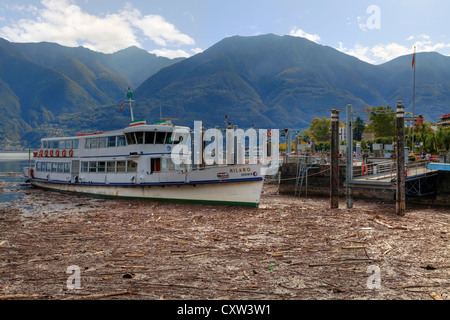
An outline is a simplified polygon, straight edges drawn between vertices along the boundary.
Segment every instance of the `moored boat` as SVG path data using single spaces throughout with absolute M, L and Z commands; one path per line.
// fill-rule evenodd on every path
M 264 179 L 261 164 L 252 164 L 197 166 L 174 160 L 172 152 L 176 146 L 190 143 L 188 127 L 175 126 L 171 120 L 164 120 L 154 124 L 148 125 L 145 120 L 136 120 L 132 119 L 130 126 L 120 130 L 77 135 L 72 137 L 42 138 L 40 149 L 33 153 L 33 165 L 24 169 L 24 178 L 35 186 L 65 192 L 75 192 L 110 197 L 120 197 L 159 200 L 165 200 L 255 206 L 259 205 Z

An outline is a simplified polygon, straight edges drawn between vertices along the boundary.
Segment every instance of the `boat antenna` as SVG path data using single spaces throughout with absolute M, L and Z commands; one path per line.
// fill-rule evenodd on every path
M 132 102 L 133 102 L 132 98 L 133 94 L 134 93 L 132 93 L 130 88 L 128 88 L 127 98 L 128 98 L 130 106 L 131 116 L 131 121 L 134 121 L 133 108 Z

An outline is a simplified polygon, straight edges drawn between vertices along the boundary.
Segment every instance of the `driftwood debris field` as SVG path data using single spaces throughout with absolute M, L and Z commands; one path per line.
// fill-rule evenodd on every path
M 237 300 L 319 300 L 342 299 L 413 300 L 450 299 L 450 211 L 444 207 L 407 207 L 406 217 L 395 216 L 395 204 L 356 200 L 353 209 L 347 209 L 343 198 L 338 209 L 330 209 L 329 199 L 285 196 L 277 194 L 277 185 L 265 185 L 260 208 L 248 208 L 181 203 L 104 199 L 80 195 L 56 193 L 30 187 L 10 188 L 4 182 L 0 192 L 21 193 L 19 199 L 0 208 L 0 299 L 71 300 L 75 299 L 176 300 L 232 299 Z

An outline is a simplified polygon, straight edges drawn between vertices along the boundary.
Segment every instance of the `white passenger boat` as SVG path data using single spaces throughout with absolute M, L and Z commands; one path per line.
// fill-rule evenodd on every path
M 190 140 L 184 134 L 174 141 L 172 133 L 176 130 L 189 133 L 189 128 L 176 126 L 168 119 L 148 126 L 145 120 L 137 120 L 131 122 L 129 127 L 120 130 L 79 135 L 71 137 L 49 138 L 42 139 L 40 149 L 34 152 L 32 165 L 24 170 L 24 178 L 35 186 L 65 192 L 75 192 L 110 197 L 117 197 L 195 202 L 254 206 L 258 206 L 263 185 L 264 178 L 261 164 L 197 166 L 183 163 L 176 164 L 171 155 L 174 147 L 178 144 L 183 144 Z

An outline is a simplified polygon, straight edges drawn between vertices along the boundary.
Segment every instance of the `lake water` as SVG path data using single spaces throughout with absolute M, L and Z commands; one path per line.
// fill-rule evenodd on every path
M 24 180 L 18 175 L 23 171 L 23 168 L 29 166 L 29 152 L 0 152 L 0 209 L 5 207 L 9 204 L 16 201 L 20 200 L 22 198 L 22 194 L 19 192 L 10 192 L 13 191 L 18 191 L 16 189 L 21 189 L 27 187 L 23 184 Z

